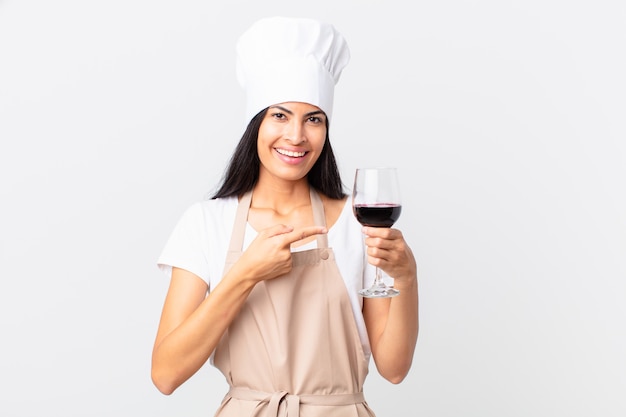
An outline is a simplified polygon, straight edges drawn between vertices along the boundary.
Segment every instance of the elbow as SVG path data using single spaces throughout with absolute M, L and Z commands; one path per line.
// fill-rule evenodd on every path
M 410 370 L 412 362 L 411 360 L 408 361 L 400 364 L 396 363 L 392 365 L 393 364 L 387 364 L 388 366 L 380 365 L 382 366 L 377 366 L 380 375 L 386 380 L 394 385 L 399 384 L 404 381 Z
M 171 395 L 175 391 L 178 386 L 173 379 L 168 377 L 164 375 L 153 367 L 152 369 L 151 376 L 152 381 L 155 386 L 162 394 L 167 395 Z
M 399 384 L 404 380 L 407 375 L 407 373 L 397 373 L 395 374 L 383 375 L 384 378 L 389 382 L 395 385 Z
M 158 390 L 160 392 L 165 395 L 169 395 L 173 393 L 175 391 L 175 387 L 171 384 L 161 380 L 153 376 L 152 381 L 155 386 Z
M 400 375 L 392 378 L 388 379 L 389 382 L 396 385 L 399 384 L 405 379 L 406 375 Z

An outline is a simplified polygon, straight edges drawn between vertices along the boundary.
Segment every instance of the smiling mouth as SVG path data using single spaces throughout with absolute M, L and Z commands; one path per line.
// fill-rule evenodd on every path
M 279 154 L 291 157 L 303 157 L 308 152 L 299 152 L 291 151 L 283 149 L 275 148 L 275 149 Z

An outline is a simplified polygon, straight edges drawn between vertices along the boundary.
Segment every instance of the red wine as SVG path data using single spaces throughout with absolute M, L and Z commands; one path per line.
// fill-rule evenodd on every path
M 380 227 L 391 227 L 398 219 L 401 213 L 401 205 L 397 204 L 377 203 L 379 204 L 358 204 L 353 207 L 354 214 L 356 218 L 363 226 Z

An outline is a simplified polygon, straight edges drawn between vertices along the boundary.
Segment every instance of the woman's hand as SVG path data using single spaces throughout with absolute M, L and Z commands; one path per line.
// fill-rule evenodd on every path
M 372 227 L 363 227 L 362 232 L 366 235 L 365 244 L 367 247 L 367 254 L 369 263 L 380 268 L 396 281 L 410 280 L 415 279 L 417 267 L 415 259 L 411 250 L 404 238 L 400 230 L 392 228 Z
M 327 233 L 326 227 L 317 226 L 311 226 L 295 229 L 290 226 L 280 224 L 262 230 L 250 245 L 244 252 L 237 263 L 238 267 L 246 271 L 245 275 L 257 281 L 272 279 L 283 275 L 291 271 L 292 266 L 291 249 L 291 244 L 317 234 Z
M 393 298 L 364 298 L 363 311 L 373 357 L 380 375 L 392 383 L 400 383 L 406 376 L 410 370 L 419 330 L 417 267 L 413 253 L 399 230 L 391 228 L 364 227 L 362 231 L 366 236 L 365 241 L 369 263 L 379 267 L 394 279 L 394 287 L 401 293 Z

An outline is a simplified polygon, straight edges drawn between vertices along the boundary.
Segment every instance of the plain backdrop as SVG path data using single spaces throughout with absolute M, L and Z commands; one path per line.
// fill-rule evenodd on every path
M 237 37 L 257 18 L 274 15 L 313 17 L 331 22 L 345 35 L 353 55 L 337 86 L 331 138 L 347 188 L 358 165 L 391 165 L 399 167 L 404 200 L 403 214 L 398 223 L 419 261 L 421 332 L 410 375 L 398 386 L 383 381 L 372 364 L 364 393 L 378 416 L 471 417 L 626 416 L 626 116 L 626 2 L 601 0 L 453 0 L 422 2 L 399 0 L 239 1 L 85 0 L 0 0 L 0 415 L 4 417 L 212 416 L 226 390 L 224 378 L 208 364 L 171 396 L 162 396 L 150 382 L 150 354 L 168 281 L 154 264 L 181 212 L 213 190 L 243 130 L 243 95 L 236 81 L 234 47 Z

